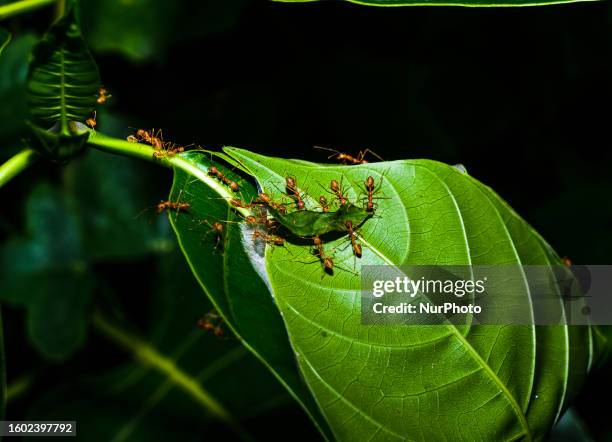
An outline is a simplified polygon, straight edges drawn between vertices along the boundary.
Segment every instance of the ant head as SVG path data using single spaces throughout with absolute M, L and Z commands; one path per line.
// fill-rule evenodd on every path
M 295 178 L 290 176 L 287 176 L 286 179 L 286 185 L 288 189 L 293 190 L 296 188 L 297 183 Z
M 372 191 L 374 188 L 375 184 L 374 179 L 372 176 L 368 176 L 364 182 L 365 186 L 368 191 Z

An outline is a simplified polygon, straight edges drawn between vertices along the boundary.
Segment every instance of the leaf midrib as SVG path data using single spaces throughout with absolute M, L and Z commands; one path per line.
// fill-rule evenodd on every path
M 60 115 L 61 133 L 68 135 L 68 122 L 66 106 L 65 79 L 65 58 L 64 49 L 63 47 L 59 50 L 60 60 Z

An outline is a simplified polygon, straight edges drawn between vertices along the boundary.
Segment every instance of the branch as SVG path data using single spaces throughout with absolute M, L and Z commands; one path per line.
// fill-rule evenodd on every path
M 232 417 L 222 405 L 194 379 L 190 375 L 186 373 L 170 359 L 161 354 L 153 347 L 146 342 L 111 323 L 100 314 L 96 313 L 93 317 L 93 325 L 99 332 L 121 347 L 133 354 L 135 358 L 166 376 L 170 380 L 176 385 L 181 388 L 198 402 L 215 417 L 235 427 Z
M 1 20 L 33 10 L 42 7 L 55 3 L 58 0 L 23 0 L 12 3 L 6 5 L 0 6 L 0 20 Z
M 37 157 L 36 153 L 30 149 L 26 149 L 12 157 L 0 166 L 0 188 L 2 187 L 12 179 L 36 161 Z
M 135 143 L 107 136 L 100 133 L 92 131 L 88 140 L 88 144 L 92 147 L 110 153 L 142 159 L 153 162 L 162 166 L 170 168 L 178 168 L 195 177 L 211 188 L 230 204 L 230 201 L 236 197 L 223 185 L 217 180 L 212 177 L 205 171 L 195 166 L 190 162 L 181 157 L 180 154 L 169 156 L 161 156 L 159 159 L 154 156 L 155 151 L 152 146 L 141 143 Z M 246 217 L 252 214 L 250 210 L 240 207 L 232 207 Z

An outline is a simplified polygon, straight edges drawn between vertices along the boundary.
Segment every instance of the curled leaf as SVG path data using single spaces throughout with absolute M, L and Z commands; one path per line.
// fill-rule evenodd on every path
M 77 154 L 84 146 L 87 136 L 86 128 L 77 126 L 93 116 L 96 103 L 96 94 L 100 84 L 98 69 L 83 39 L 75 13 L 75 9 L 73 5 L 60 20 L 53 25 L 33 51 L 27 84 L 28 103 L 31 116 L 35 124 L 31 125 L 33 129 L 35 145 L 42 154 L 52 159 L 63 161 Z M 44 128 L 50 128 L 47 134 L 43 134 Z

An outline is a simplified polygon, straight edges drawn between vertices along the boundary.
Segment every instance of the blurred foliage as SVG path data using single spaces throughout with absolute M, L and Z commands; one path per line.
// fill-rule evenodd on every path
M 201 292 L 180 254 L 174 253 L 160 259 L 155 272 L 155 281 L 150 304 L 145 310 L 149 319 L 141 334 L 161 356 L 170 359 L 177 369 L 182 371 L 216 398 L 237 419 L 256 415 L 276 406 L 289 403 L 289 396 L 263 365 L 259 362 L 230 335 L 220 339 L 195 327 L 197 319 L 212 308 Z M 156 367 L 137 360 L 97 374 L 89 374 L 64 384 L 44 395 L 34 403 L 28 415 L 32 419 L 77 419 L 80 434 L 86 434 L 89 440 L 162 440 L 170 438 L 177 440 L 200 440 L 210 424 L 210 419 L 206 409 L 186 390 L 177 385 L 169 372 L 161 371 Z M 123 319 L 122 329 L 132 330 L 137 328 Z
M 171 0 L 82 0 L 82 24 L 91 48 L 101 53 L 116 52 L 135 62 L 141 62 L 152 60 L 163 61 L 168 50 L 184 41 L 230 30 L 236 26 L 244 9 L 247 4 L 247 0 L 233 0 L 229 2 L 222 0 L 208 0 L 193 2 L 187 4 Z M 200 58 L 200 53 L 193 56 Z
M 571 408 L 565 412 L 551 433 L 549 438 L 550 442 L 591 442 L 594 440 L 587 429 L 583 420 L 574 409 Z
M 25 97 L 26 93 L 25 83 L 27 78 L 29 54 L 38 39 L 33 34 L 24 33 L 14 37 L 3 53 L 0 65 L 0 104 L 0 138 L 4 146 L 11 147 L 9 143 L 17 143 L 20 135 L 22 135 L 26 128 L 25 124 L 28 114 L 27 106 Z M 3 152 L 0 156 L 2 158 L 7 155 Z
M 85 309 L 90 299 L 93 284 L 89 273 L 82 244 L 80 228 L 72 197 L 42 182 L 28 198 L 26 205 L 27 226 L 24 234 L 9 241 L 3 246 L 0 256 L 0 268 L 2 284 L 1 296 L 3 300 L 14 304 L 27 306 L 28 312 L 28 333 L 35 346 L 48 358 L 64 358 L 85 342 Z
M 87 305 L 91 302 L 92 290 L 96 284 L 93 273 L 96 263 L 116 259 L 136 259 L 150 253 L 168 252 L 174 248 L 174 243 L 169 236 L 169 227 L 166 218 L 154 216 L 153 204 L 164 192 L 163 187 L 151 186 L 158 174 L 136 160 L 117 158 L 93 150 L 64 168 L 60 185 L 47 183 L 38 184 L 25 203 L 26 231 L 14 235 L 0 248 L 0 298 L 16 305 L 26 306 L 28 313 L 28 335 L 35 346 L 49 359 L 65 359 L 85 343 Z M 109 116 L 108 128 L 112 134 L 113 117 Z

